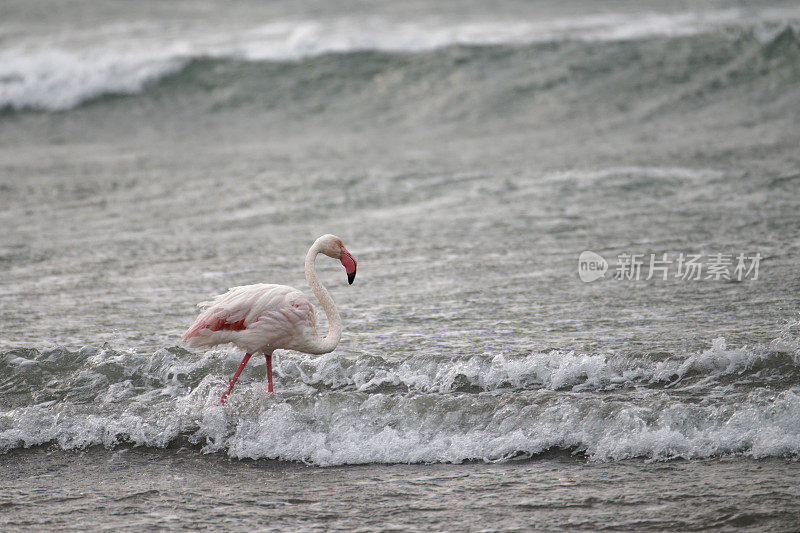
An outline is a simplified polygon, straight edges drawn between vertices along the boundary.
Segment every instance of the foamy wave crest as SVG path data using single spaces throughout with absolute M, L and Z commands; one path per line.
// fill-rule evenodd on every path
M 776 394 L 752 394 L 735 405 L 714 403 L 687 403 L 662 393 L 633 403 L 612 397 L 580 397 L 543 392 L 506 397 L 470 395 L 326 393 L 310 396 L 285 395 L 264 396 L 262 385 L 249 385 L 223 407 L 217 401 L 223 383 L 209 381 L 178 401 L 162 401 L 145 408 L 136 402 L 112 415 L 93 410 L 78 409 L 69 403 L 17 408 L 0 416 L 0 444 L 3 450 L 52 442 L 67 450 L 97 444 L 112 446 L 124 442 L 161 448 L 180 438 L 202 445 L 205 452 L 223 452 L 235 458 L 265 458 L 303 462 L 325 466 L 342 464 L 486 461 L 497 461 L 521 455 L 533 455 L 555 448 L 581 453 L 593 460 L 604 461 L 639 457 L 659 460 L 740 454 L 752 457 L 795 456 L 800 452 L 800 396 L 793 389 Z
M 394 362 L 366 355 L 351 361 L 329 354 L 315 359 L 285 352 L 276 356 L 276 394 L 265 394 L 263 362 L 248 368 L 224 406 L 218 400 L 240 358 L 235 349 L 195 355 L 178 348 L 163 349 L 148 357 L 108 349 L 11 350 L 0 355 L 0 451 L 51 443 L 68 450 L 93 445 L 115 446 L 121 443 L 160 447 L 179 441 L 193 443 L 209 453 L 223 452 L 235 458 L 267 458 L 323 465 L 374 463 L 493 461 L 521 455 L 535 455 L 552 448 L 569 450 L 599 461 L 639 457 L 652 459 L 695 458 L 734 454 L 756 457 L 800 455 L 800 343 L 790 330 L 798 324 L 788 324 L 779 338 L 767 346 L 730 348 L 719 338 L 707 350 L 685 357 L 632 357 L 556 352 L 469 358 L 416 357 Z
M 477 397 L 471 395 L 433 396 L 350 395 L 346 399 L 334 394 L 298 402 L 282 402 L 267 406 L 255 404 L 232 406 L 239 409 L 236 422 L 223 425 L 226 414 L 203 411 L 203 425 L 197 435 L 206 438 L 206 451 L 223 451 L 236 458 L 269 458 L 307 462 L 320 465 L 375 463 L 457 462 L 475 459 L 494 462 L 520 455 L 534 455 L 553 448 L 571 450 L 600 461 L 641 457 L 659 460 L 737 454 L 760 457 L 800 453 L 800 396 L 789 390 L 770 400 L 754 398 L 735 411 L 724 407 L 691 405 L 659 396 L 656 400 L 635 405 L 608 398 L 581 398 L 543 394 L 513 398 Z
M 755 10 L 732 9 L 670 13 L 620 13 L 542 20 L 454 20 L 435 18 L 407 22 L 386 20 L 382 18 L 274 21 L 263 25 L 223 28 L 216 24 L 205 28 L 164 26 L 162 22 L 144 23 L 128 26 L 117 24 L 74 35 L 36 36 L 21 42 L 19 38 L 7 39 L 12 45 L 0 50 L 0 108 L 55 110 L 65 110 L 103 94 L 138 94 L 150 83 L 178 71 L 194 58 L 239 59 L 254 61 L 293 61 L 322 54 L 374 50 L 388 52 L 418 52 L 456 45 L 514 45 L 567 40 L 596 41 L 639 39 L 654 36 L 680 36 L 696 34 L 729 25 L 746 25 L 784 22 L 800 17 L 799 8 L 773 9 Z
M 443 393 L 460 392 L 498 392 L 532 389 L 583 391 L 609 391 L 633 387 L 653 387 L 690 388 L 733 383 L 744 385 L 790 383 L 800 377 L 800 350 L 788 341 L 752 348 L 728 348 L 724 338 L 717 338 L 709 349 L 685 358 L 675 357 L 659 360 L 647 356 L 632 358 L 603 354 L 588 354 L 558 351 L 517 355 L 462 358 L 419 356 L 399 362 L 388 361 L 378 357 L 363 356 L 355 360 L 343 359 L 331 354 L 312 359 L 295 353 L 286 353 L 277 358 L 276 369 L 288 386 L 304 384 L 317 389 L 354 390 L 364 392 L 414 391 Z
M 0 107 L 62 110 L 71 108 L 89 99 L 106 94 L 132 94 L 140 92 L 147 83 L 179 70 L 186 62 L 178 55 L 162 54 L 143 51 L 114 54 L 106 50 L 78 50 L 44 49 L 35 51 L 15 50 L 0 52 Z

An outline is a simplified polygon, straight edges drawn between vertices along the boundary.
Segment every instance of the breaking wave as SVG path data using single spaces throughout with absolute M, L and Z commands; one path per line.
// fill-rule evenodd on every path
M 486 21 L 480 22 L 435 20 L 400 23 L 375 18 L 364 20 L 349 19 L 280 21 L 221 34 L 165 28 L 118 27 L 97 29 L 95 34 L 80 35 L 74 43 L 47 39 L 0 48 L 0 109 L 67 110 L 104 95 L 130 95 L 145 92 L 159 82 L 187 71 L 196 61 L 206 61 L 208 72 L 215 73 L 218 65 L 238 61 L 265 63 L 303 62 L 328 54 L 358 55 L 363 52 L 379 52 L 388 56 L 420 53 L 450 47 L 522 47 L 531 45 L 576 42 L 598 43 L 653 38 L 680 38 L 737 27 L 734 33 L 755 35 L 767 48 L 782 28 L 788 28 L 793 36 L 800 9 L 768 9 L 757 11 L 728 9 L 704 12 L 611 14 L 538 21 Z M 214 83 L 221 86 L 232 83 L 224 67 Z M 184 89 L 191 90 L 189 78 Z
M 197 355 L 178 348 L 160 349 L 150 357 L 117 352 L 108 347 L 41 351 L 20 348 L 0 354 L 2 409 L 0 413 L 0 447 L 2 451 L 50 443 L 65 449 L 126 444 L 161 447 L 185 441 L 202 447 L 204 452 L 223 452 L 235 458 L 267 458 L 323 465 L 379 463 L 490 461 L 537 454 L 553 448 L 569 450 L 599 461 L 640 457 L 659 460 L 738 454 L 755 457 L 800 455 L 800 344 L 787 329 L 779 338 L 766 346 L 730 348 L 719 338 L 708 349 L 688 356 L 658 355 L 633 357 L 556 351 L 468 358 L 414 357 L 394 362 L 370 355 L 348 360 L 329 354 L 315 359 L 286 351 L 275 358 L 276 395 L 264 394 L 262 362 L 248 368 L 225 406 L 217 401 L 239 359 L 234 349 Z

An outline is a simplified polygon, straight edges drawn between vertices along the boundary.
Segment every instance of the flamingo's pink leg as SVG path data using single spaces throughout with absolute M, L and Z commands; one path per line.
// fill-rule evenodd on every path
M 230 382 L 227 391 L 224 392 L 221 397 L 221 403 L 223 403 L 229 394 L 232 390 L 242 371 L 249 360 L 253 354 L 246 353 L 243 359 Z
M 270 352 L 265 353 L 266 361 L 267 372 L 268 384 L 268 392 L 272 393 L 273 391 L 272 363 L 272 353 Z

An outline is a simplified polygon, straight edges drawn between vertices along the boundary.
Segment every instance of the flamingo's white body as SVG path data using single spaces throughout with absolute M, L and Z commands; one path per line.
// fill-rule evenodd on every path
M 210 301 L 199 304 L 204 310 L 183 336 L 183 341 L 187 346 L 195 348 L 207 348 L 222 344 L 231 343 L 246 351 L 243 360 L 222 397 L 223 402 L 232 389 L 242 370 L 253 354 L 264 353 L 267 363 L 268 390 L 272 393 L 272 352 L 277 349 L 290 349 L 312 354 L 328 353 L 336 347 L 341 337 L 342 327 L 340 316 L 330 295 L 318 279 L 315 267 L 316 256 L 321 253 L 340 260 L 345 268 L 351 284 L 356 274 L 356 261 L 343 245 L 341 239 L 332 235 L 325 235 L 316 240 L 308 252 L 305 262 L 305 274 L 308 283 L 326 313 L 329 323 L 329 332 L 325 338 L 320 338 L 316 329 L 316 317 L 312 304 L 302 292 L 294 288 L 282 285 L 260 284 L 236 287 Z

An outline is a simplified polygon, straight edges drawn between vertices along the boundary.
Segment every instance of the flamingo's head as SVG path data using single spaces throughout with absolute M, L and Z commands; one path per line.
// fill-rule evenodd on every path
M 352 284 L 355 278 L 357 264 L 356 260 L 344 246 L 341 239 L 334 235 L 328 234 L 321 237 L 317 240 L 319 251 L 324 254 L 332 258 L 340 260 L 346 271 L 349 284 Z

